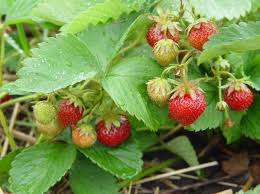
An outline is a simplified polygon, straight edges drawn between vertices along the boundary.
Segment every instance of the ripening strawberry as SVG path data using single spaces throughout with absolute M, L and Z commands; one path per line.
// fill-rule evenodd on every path
M 91 125 L 86 125 L 84 124 L 72 130 L 72 140 L 74 143 L 75 144 L 81 148 L 86 148 L 90 147 L 96 142 L 97 138 L 97 137 L 96 133 L 94 129 Z
M 159 41 L 158 41 L 154 47 L 153 49 L 153 53 L 156 60 L 161 66 L 166 66 L 170 64 L 176 58 L 177 52 L 177 47 L 174 42 L 170 39 L 163 39 Z
M 121 143 L 126 140 L 129 136 L 131 131 L 131 126 L 127 118 L 121 115 L 119 115 L 118 119 L 117 119 L 113 121 L 109 121 L 101 120 L 97 122 L 96 126 L 97 138 L 101 143 L 106 145 L 109 146 L 115 146 Z
M 234 82 L 230 82 L 226 85 L 228 85 L 228 87 L 224 92 L 224 100 L 228 105 L 231 110 L 236 111 L 241 111 L 249 107 L 251 104 L 253 100 L 253 94 L 252 92 L 245 84 L 241 83 L 239 84 Z
M 75 104 L 69 100 L 68 99 L 64 99 L 66 100 L 63 100 L 59 103 L 57 117 L 59 122 L 65 127 L 72 125 L 76 125 L 79 120 L 81 120 L 83 114 L 83 110 L 79 106 L 75 106 Z
M 36 104 L 33 111 L 36 122 L 36 125 L 39 131 L 40 132 L 44 135 L 43 136 L 49 139 L 51 139 L 58 135 L 60 133 L 61 133 L 64 128 L 57 120 L 56 114 L 57 112 L 56 108 L 54 105 L 47 101 L 41 101 Z
M 168 100 L 170 95 L 171 90 L 171 86 L 166 79 L 160 78 L 156 78 L 151 80 L 147 83 L 147 92 L 152 101 L 159 105 L 160 106 L 164 105 Z
M 0 99 L 0 103 L 3 103 L 8 101 L 12 99 L 12 96 L 11 96 L 8 94 L 6 95 Z
M 158 41 L 163 39 L 166 38 L 170 39 L 177 43 L 179 42 L 179 32 L 177 28 L 174 28 L 174 34 L 171 33 L 169 29 L 167 29 L 166 36 L 167 37 L 165 37 L 164 33 L 160 24 L 156 23 L 154 23 L 148 30 L 146 36 L 147 41 L 149 44 L 149 45 L 153 47 Z
M 168 104 L 169 112 L 169 117 L 179 122 L 184 126 L 186 126 L 190 125 L 195 122 L 198 118 L 204 111 L 206 107 L 206 102 L 202 91 L 199 87 L 191 86 L 188 90 L 184 88 L 186 87 L 181 85 L 180 85 L 178 90 L 174 93 L 170 99 Z
M 200 22 L 193 25 L 188 32 L 188 39 L 191 46 L 201 51 L 203 50 L 203 47 L 204 43 L 208 41 L 209 36 L 216 33 L 217 31 L 217 27 L 213 24 L 210 22 L 205 21 L 201 22 Z

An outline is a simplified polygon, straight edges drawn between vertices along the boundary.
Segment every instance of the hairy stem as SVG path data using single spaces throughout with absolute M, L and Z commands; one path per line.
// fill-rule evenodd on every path
M 41 94 L 34 94 L 32 95 L 25 96 L 17 98 L 16 98 L 12 100 L 10 100 L 1 104 L 0 105 L 0 109 L 1 109 L 8 106 L 12 105 L 18 102 L 22 102 L 30 100 L 39 98 L 45 95 Z

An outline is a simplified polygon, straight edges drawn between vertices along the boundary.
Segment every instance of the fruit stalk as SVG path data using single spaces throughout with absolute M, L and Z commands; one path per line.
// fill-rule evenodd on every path
M 44 96 L 43 94 L 39 94 L 35 93 L 37 94 L 27 95 L 29 96 L 24 96 L 17 98 L 16 98 L 12 100 L 10 100 L 1 104 L 0 105 L 0 109 L 1 109 L 14 104 L 18 102 L 24 102 L 24 101 L 36 99 Z

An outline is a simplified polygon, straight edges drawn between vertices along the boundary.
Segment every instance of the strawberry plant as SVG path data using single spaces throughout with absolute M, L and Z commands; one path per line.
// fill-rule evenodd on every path
M 3 188 L 16 194 L 36 194 L 45 193 L 61 179 L 68 179 L 71 191 L 76 194 L 110 194 L 119 193 L 120 189 L 148 175 L 143 169 L 143 154 L 151 148 L 162 148 L 168 150 L 184 160 L 189 166 L 196 166 L 200 164 L 189 138 L 183 135 L 173 138 L 159 138 L 158 134 L 173 134 L 177 128 L 192 132 L 202 132 L 210 134 L 223 134 L 227 145 L 246 137 L 254 141 L 260 141 L 260 99 L 259 95 L 260 85 L 260 29 L 259 12 L 260 4 L 255 0 L 192 0 L 188 1 L 176 0 L 172 1 L 168 0 L 99 0 L 95 1 L 81 0 L 0 0 L 0 86 L 0 121 L 4 135 L 9 140 L 10 150 L 0 161 L 0 182 Z M 10 115 L 9 109 L 11 105 L 20 106 L 22 103 L 27 110 L 26 114 L 20 119 L 32 128 L 36 141 L 30 146 L 18 145 L 10 131 L 14 127 L 6 122 Z M 158 164 L 149 174 L 162 167 Z M 16 79 L 5 79 L 11 73 Z M 171 159 L 166 166 L 173 164 Z M 198 175 L 203 174 L 197 170 Z

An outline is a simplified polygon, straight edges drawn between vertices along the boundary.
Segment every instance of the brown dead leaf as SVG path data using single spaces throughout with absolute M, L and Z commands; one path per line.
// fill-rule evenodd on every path
M 250 171 L 251 175 L 254 179 L 254 183 L 256 184 L 260 184 L 260 163 L 256 164 L 255 164 L 251 166 L 250 167 Z
M 213 194 L 233 194 L 233 191 L 230 189 L 220 192 L 216 193 Z
M 244 152 L 237 154 L 233 154 L 233 155 L 229 160 L 225 161 L 222 162 L 222 168 L 225 173 L 230 174 L 235 174 L 243 172 L 247 170 L 248 170 L 249 161 L 248 154 L 245 152 Z

